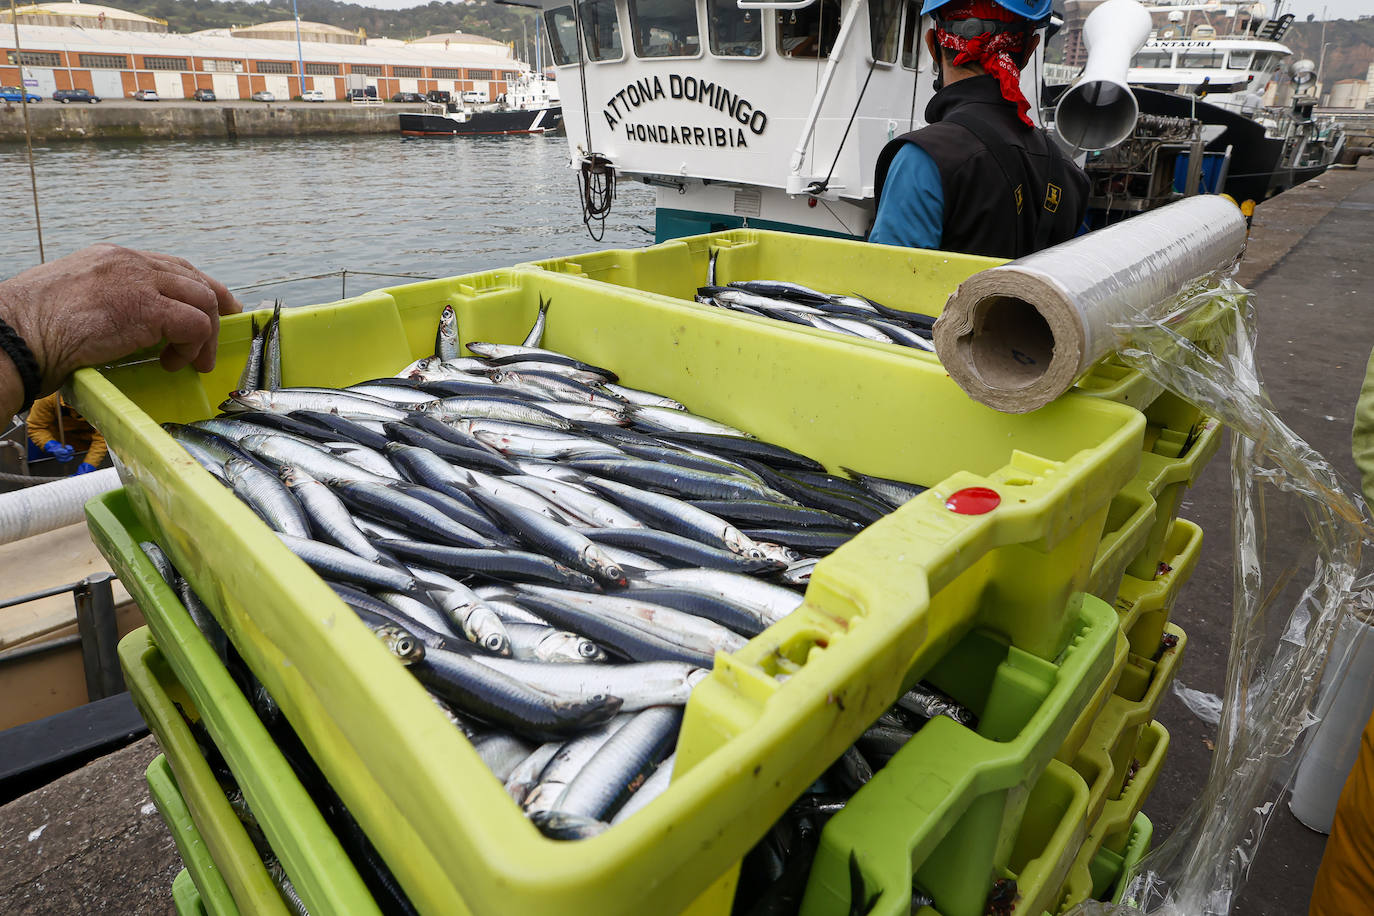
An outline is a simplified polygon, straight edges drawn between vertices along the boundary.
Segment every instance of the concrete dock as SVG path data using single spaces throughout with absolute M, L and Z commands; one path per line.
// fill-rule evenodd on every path
M 1367 272 L 1374 272 L 1374 161 L 1365 160 L 1361 168 L 1330 172 L 1259 207 L 1240 280 L 1257 293 L 1262 373 L 1280 416 L 1357 488 L 1359 480 L 1349 450 L 1354 406 L 1374 337 Z M 150 737 L 0 808 L 0 913 L 170 913 L 170 883 L 179 866 L 168 834 L 150 808 L 142 771 L 156 750 Z M 1173 617 L 1190 636 L 1179 678 L 1187 686 L 1210 693 L 1221 693 L 1229 642 L 1232 572 L 1228 446 L 1224 446 L 1185 500 L 1180 515 L 1201 524 L 1206 534 L 1199 568 L 1183 591 Z M 1306 912 L 1308 896 L 1326 838 L 1300 825 L 1280 802 L 1232 911 L 1239 916 L 1295 916 Z M 1155 845 L 1177 827 L 1205 785 L 1217 734 L 1170 693 L 1158 717 L 1172 735 L 1168 761 L 1145 810 L 1155 825 Z

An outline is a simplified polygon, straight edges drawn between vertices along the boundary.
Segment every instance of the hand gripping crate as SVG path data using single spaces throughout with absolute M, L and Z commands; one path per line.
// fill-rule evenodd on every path
M 975 630 L 927 672 L 926 681 L 969 708 L 979 717 L 977 732 L 941 716 L 927 723 L 824 828 L 801 912 L 809 916 L 850 910 L 850 861 L 855 860 L 863 876 L 866 896 L 882 891 L 873 914 L 906 914 L 913 882 L 933 896 L 942 916 L 981 916 L 993 879 L 1012 865 L 1028 796 L 1108 669 L 1118 633 L 1114 615 L 1103 601 L 1084 599 L 1077 637 L 1058 665 L 1026 655 L 992 634 Z M 1071 809 L 1079 827 L 1085 822 L 1087 795 L 1076 792 Z M 1042 852 L 1046 833 L 1062 835 L 1055 829 L 1034 832 L 1042 842 L 1026 844 Z M 1048 891 L 1058 886 L 1057 880 L 1045 883 Z M 1050 866 L 1058 859 L 1050 855 L 1043 864 Z M 1021 863 L 1030 858 L 1021 847 Z
M 157 738 L 175 778 L 175 787 L 196 830 L 232 898 L 233 908 L 226 907 L 224 898 L 216 894 L 204 900 L 215 916 L 228 916 L 240 912 L 285 915 L 289 914 L 246 831 L 238 819 L 195 742 L 177 707 L 192 717 L 198 713 L 191 700 L 182 690 L 153 643 L 147 627 L 130 632 L 120 643 L 118 648 L 125 679 L 137 707 Z M 202 862 L 197 855 L 187 862 Z M 175 822 L 184 825 L 185 821 L 178 816 Z
M 466 741 L 321 580 L 268 534 L 256 517 L 186 455 L 155 423 L 203 418 L 236 383 L 249 336 L 247 315 L 223 321 L 218 367 L 209 375 L 166 375 L 143 355 L 73 379 L 77 407 L 102 430 L 121 459 L 133 511 L 204 599 L 419 909 L 426 912 L 610 914 L 681 910 L 708 887 L 728 907 L 728 886 L 719 883 L 791 802 L 901 693 L 975 625 L 1002 632 L 1015 647 L 1046 659 L 1059 655 L 1073 626 L 1069 600 L 1086 582 L 1111 497 L 1135 476 L 1145 418 L 1122 405 L 1071 395 L 1029 416 L 1005 416 L 969 401 L 937 365 L 883 349 L 858 354 L 843 342 L 532 270 L 493 272 L 401 287 L 281 316 L 285 383 L 337 385 L 391 373 L 431 350 L 440 311 L 453 304 L 463 340 L 519 341 L 533 322 L 541 297 L 550 300 L 545 345 L 615 370 L 628 385 L 660 391 L 703 413 L 824 461 L 932 486 L 818 565 L 803 607 L 732 656 L 721 656 L 685 711 L 675 784 L 640 815 L 591 840 L 564 844 L 546 839 L 521 814 Z M 1001 504 L 986 514 L 963 515 L 945 506 L 952 494 L 972 486 L 993 489 Z
M 379 910 L 346 853 L 245 698 L 172 591 L 149 562 L 137 543 L 150 539 L 129 508 L 124 491 L 116 490 L 93 499 L 87 506 L 88 524 L 94 539 L 149 621 L 140 640 L 129 636 L 121 646 L 121 660 L 140 712 L 158 737 L 173 768 L 209 773 L 209 768 L 171 700 L 203 724 L 228 765 L 272 849 L 311 912 L 376 914 Z M 219 842 L 214 860 L 224 872 L 237 874 L 237 888 L 259 887 L 261 863 L 253 846 Z M 204 833 L 243 833 L 236 817 L 232 824 L 217 819 Z M 180 737 L 183 732 L 190 745 L 163 740 L 164 732 Z M 253 913 L 261 901 L 255 895 L 242 910 Z
M 159 754 L 149 765 L 146 775 L 151 797 L 170 833 L 185 867 L 173 881 L 173 896 L 180 914 L 208 913 L 212 916 L 238 916 L 239 911 L 227 886 L 197 828 L 177 785 L 165 755 Z

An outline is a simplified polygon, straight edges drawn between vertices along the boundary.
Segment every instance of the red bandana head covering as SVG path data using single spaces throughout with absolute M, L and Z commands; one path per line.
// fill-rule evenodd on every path
M 974 18 L 1007 22 L 1016 22 L 1024 18 L 1004 8 L 993 0 L 960 0 L 941 8 L 937 15 L 936 41 L 942 47 L 958 52 L 951 63 L 955 66 L 962 66 L 971 62 L 979 64 L 986 72 L 997 79 L 1003 97 L 1017 106 L 1019 118 L 1028 126 L 1035 126 L 1027 113 L 1031 106 L 1020 89 L 1020 69 L 1012 53 L 1022 53 L 1029 33 L 1024 31 L 985 32 L 970 39 L 952 34 L 938 24 L 940 20 L 950 21 Z

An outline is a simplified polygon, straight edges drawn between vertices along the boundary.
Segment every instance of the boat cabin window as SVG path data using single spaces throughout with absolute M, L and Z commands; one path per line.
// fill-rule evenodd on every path
M 708 30 L 711 54 L 724 57 L 758 57 L 762 55 L 762 19 L 766 14 L 759 10 L 740 10 L 735 0 L 707 0 Z
M 839 0 L 817 0 L 809 6 L 801 9 L 778 12 L 778 48 L 785 56 L 797 58 L 827 58 L 835 43 L 841 25 L 841 13 Z
M 1225 55 L 1221 52 L 1201 51 L 1203 52 L 1185 52 L 1180 55 L 1179 67 L 1183 69 L 1214 69 L 1222 67 Z
M 1279 62 L 1274 54 L 1260 53 L 1255 56 L 1252 69 L 1261 72 L 1269 72 L 1280 66 Z
M 635 54 L 643 58 L 696 56 L 700 51 L 700 32 L 694 0 L 629 0 L 629 11 Z
M 923 31 L 921 27 L 922 19 L 920 11 L 922 4 L 921 0 L 907 0 L 903 25 L 902 40 L 902 53 L 901 62 L 902 66 L 908 69 L 919 69 L 921 55 L 924 39 Z
M 895 61 L 898 45 L 902 0 L 868 0 L 871 52 L 873 60 L 891 63 Z
M 549 10 L 546 14 L 546 22 L 553 55 L 556 64 L 563 66 L 579 62 L 580 58 L 573 11 L 570 5 Z
M 1156 68 L 1167 69 L 1172 65 L 1172 52 L 1147 51 L 1138 53 L 1133 60 L 1132 66 L 1142 68 Z
M 1246 52 L 1234 51 L 1229 54 L 1227 61 L 1227 65 L 1228 69 L 1239 70 L 1246 70 L 1250 69 L 1253 56 L 1252 52 Z
M 623 56 L 623 52 L 616 9 L 614 0 L 582 0 L 579 7 L 587 56 L 593 61 L 618 60 Z

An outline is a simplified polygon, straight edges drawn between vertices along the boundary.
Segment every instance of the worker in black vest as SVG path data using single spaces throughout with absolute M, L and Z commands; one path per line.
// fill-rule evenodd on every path
M 1028 116 L 1030 105 L 1020 90 L 1020 70 L 1029 62 L 1040 38 L 1034 31 L 1050 14 L 1052 0 L 926 0 L 922 13 L 935 15 L 935 27 L 924 36 L 935 62 L 937 91 L 924 112 L 929 126 L 894 139 L 880 153 L 875 176 L 876 216 L 868 241 L 1014 259 L 1076 236 L 1085 217 L 1088 178 Z

